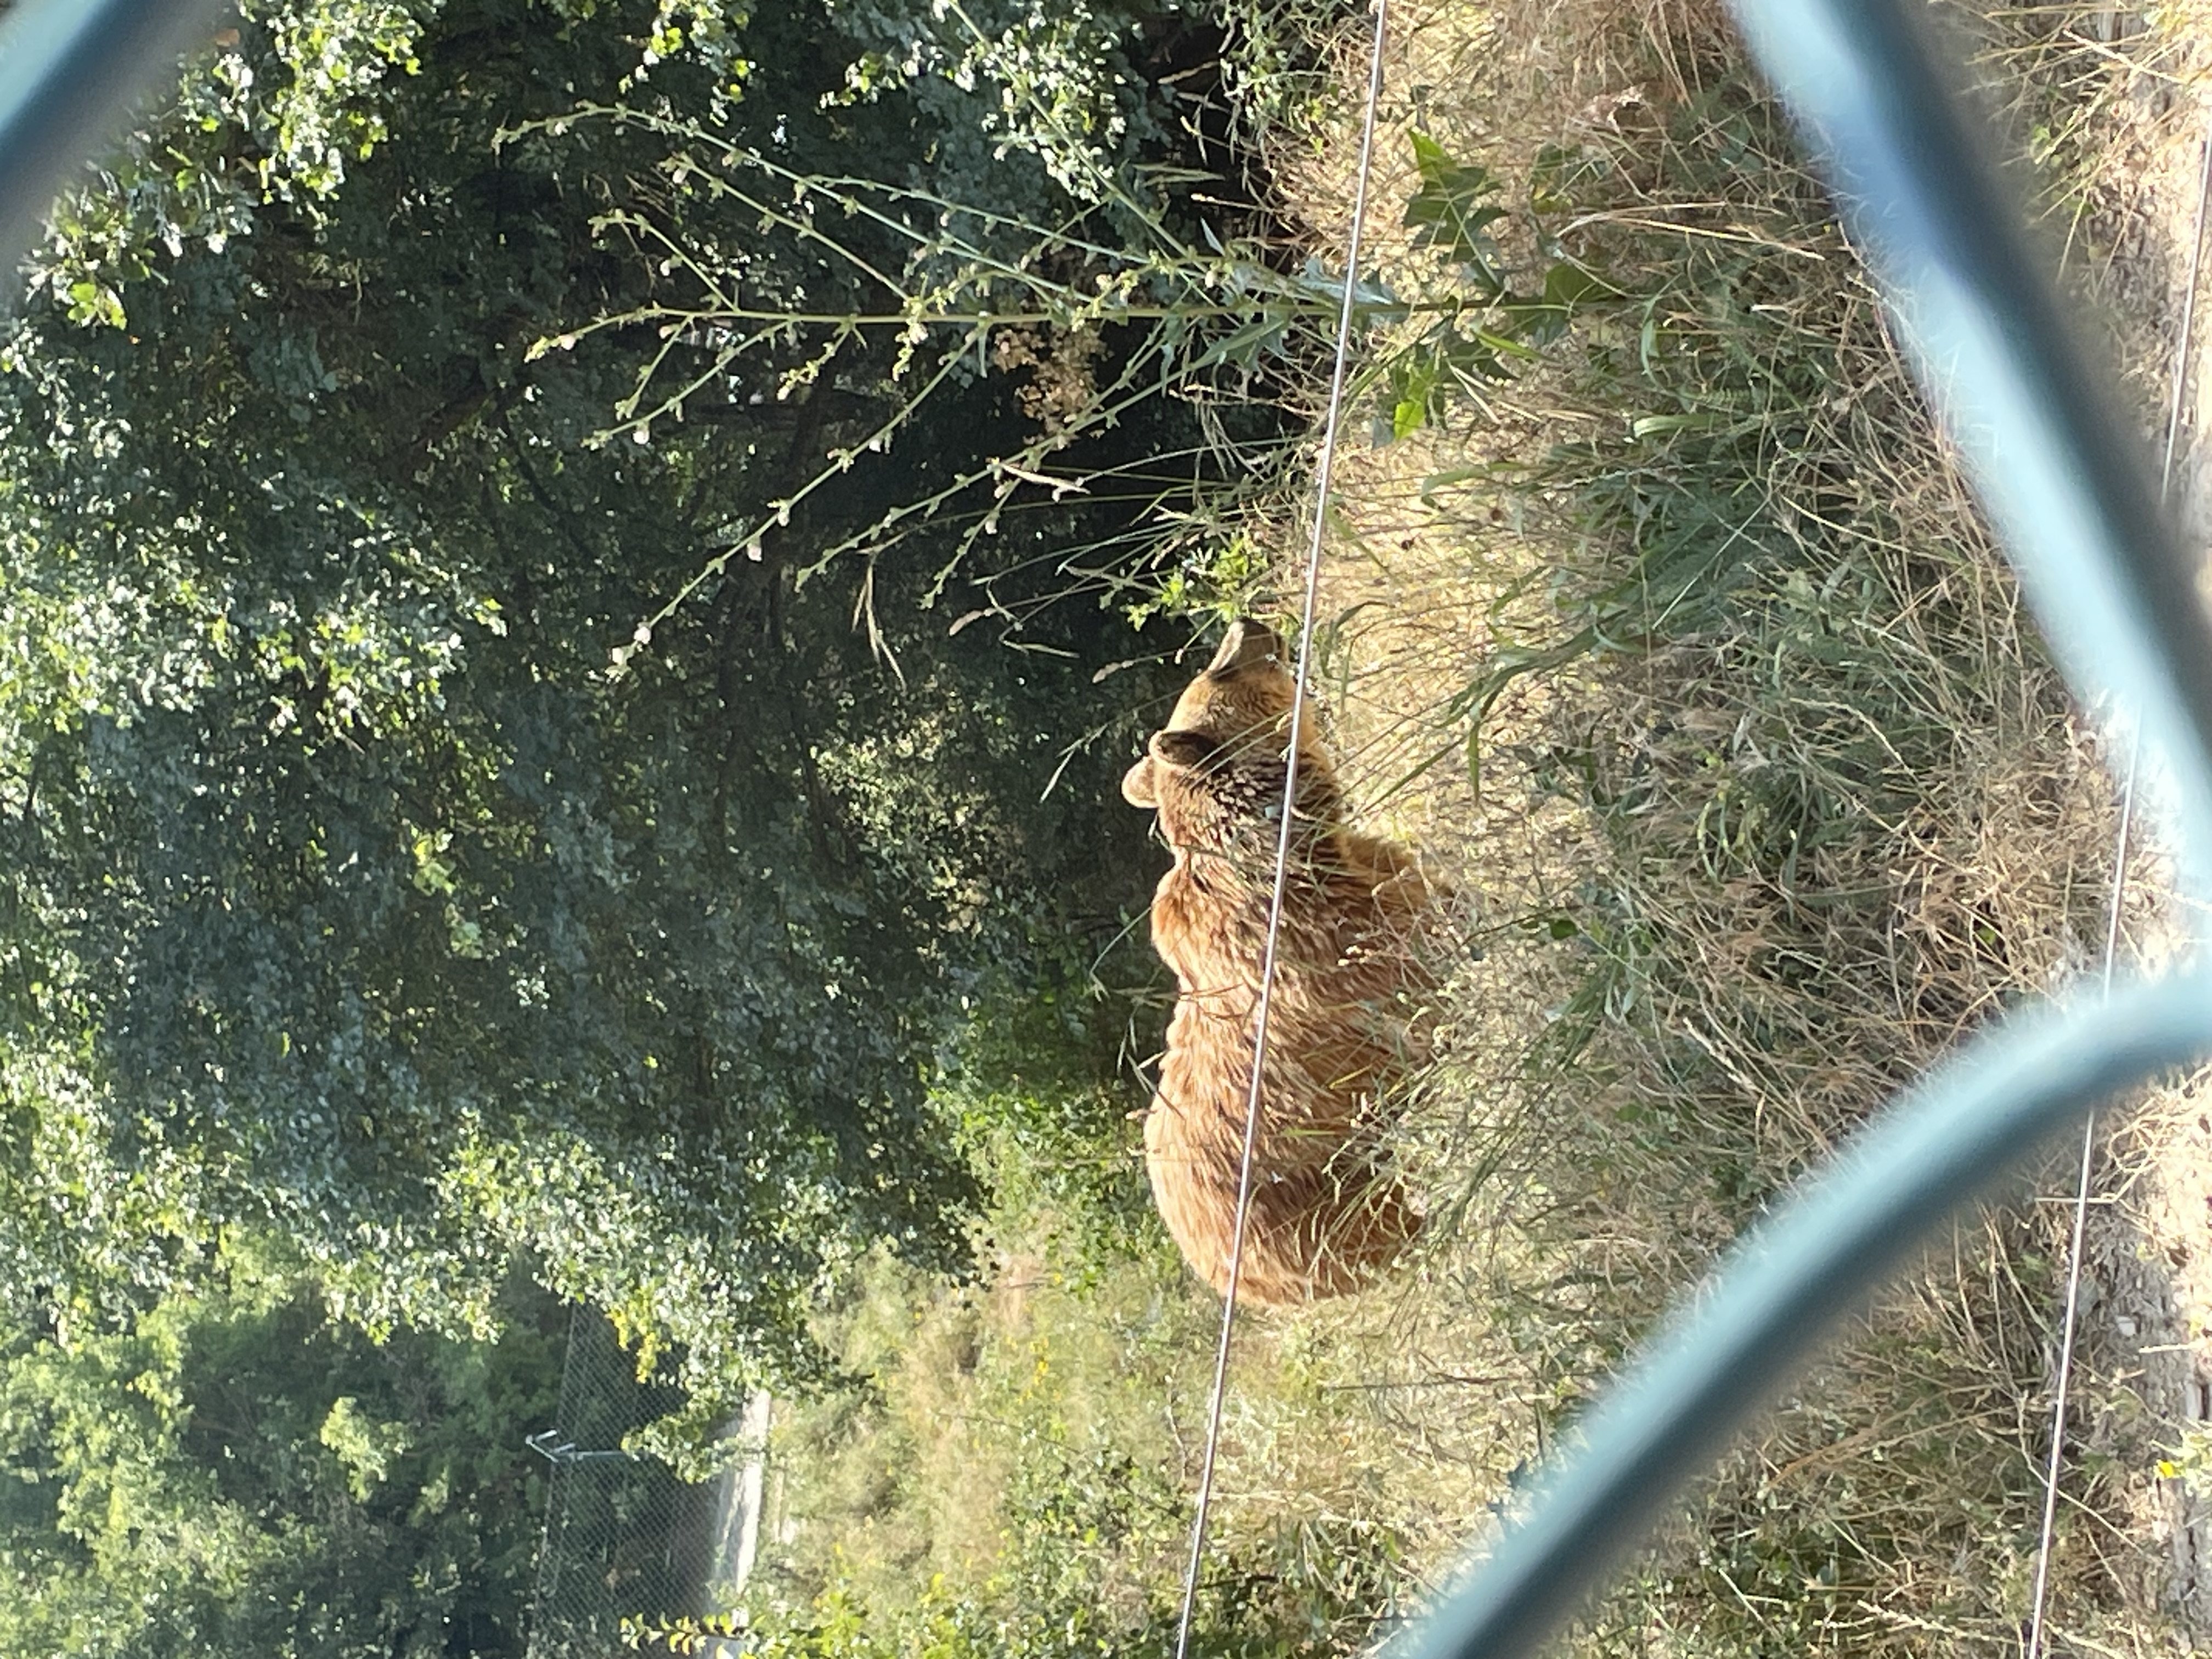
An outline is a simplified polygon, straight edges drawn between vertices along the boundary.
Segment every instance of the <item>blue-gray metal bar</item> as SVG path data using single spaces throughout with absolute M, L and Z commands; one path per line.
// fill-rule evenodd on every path
M 1778 1391 L 1839 1316 L 1860 1305 L 1960 1206 L 1991 1186 L 2051 1129 L 2072 1121 L 2116 1090 L 2212 1050 L 2212 978 L 2191 975 L 2137 986 L 2062 1012 L 2047 1007 L 2007 1022 L 1892 1107 L 1838 1161 L 1734 1252 L 1706 1305 L 1677 1321 L 1670 1336 L 1594 1410 L 1578 1435 L 1583 1444 L 1540 1487 L 1530 1513 L 1419 1635 L 1421 1655 L 1510 1659 L 1535 1652 L 1673 1504 L 1681 1487 L 1721 1454 L 1737 1429 Z
M 20 0 L 0 24 L 0 273 L 12 273 L 16 263 L 34 244 L 51 205 L 69 179 L 118 128 L 131 100 L 174 76 L 177 58 L 209 29 L 223 8 L 211 0 Z M 0 305 L 12 298 L 13 280 L 0 280 Z
M 1734 10 L 1759 64 L 1814 143 L 1851 231 L 1873 266 L 1921 381 L 1958 449 L 2075 690 L 2108 695 L 2142 723 L 2147 744 L 2171 773 L 2187 876 L 2195 896 L 2206 896 L 2212 825 L 2212 629 L 2162 507 L 2150 459 L 2068 322 L 2016 204 L 1973 131 L 1966 102 L 1947 88 L 1926 30 L 1925 8 L 1888 0 L 1734 0 Z
M 2191 570 L 2158 507 L 2149 470 L 2066 322 L 2008 193 L 1942 77 L 1915 6 L 1893 0 L 1731 0 L 1754 55 L 1820 154 L 1849 225 L 1886 291 L 1899 336 L 2021 575 L 2031 602 L 2077 690 L 2106 695 L 2136 718 L 2170 781 L 2185 883 L 2201 899 L 2212 888 L 2212 638 Z M 1838 1316 L 1859 1304 L 1962 1204 L 1992 1188 L 2049 1131 L 2080 1119 L 2112 1091 L 2212 1051 L 2212 977 L 2197 972 L 2075 1006 L 2013 1018 L 1889 1109 L 1834 1165 L 1734 1252 L 1714 1288 L 1590 1413 L 1579 1448 L 1542 1479 L 1527 1516 L 1412 1640 L 1423 1656 L 1508 1659 L 1537 1651 L 1814 1348 Z

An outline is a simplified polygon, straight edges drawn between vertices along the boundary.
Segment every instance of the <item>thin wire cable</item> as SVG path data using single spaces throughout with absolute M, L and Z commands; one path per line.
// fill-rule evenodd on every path
M 2160 475 L 2160 501 L 2163 506 L 2170 491 L 2184 396 L 2186 388 L 2195 307 L 2198 295 L 2207 199 L 2212 196 L 2212 131 L 2209 131 L 2203 146 L 2198 197 L 2192 232 L 2193 239 L 2185 295 L 2185 303 L 2174 367 Z
M 1331 379 L 1319 462 L 1311 536 L 1307 553 L 1282 805 L 1254 1032 L 1254 1051 L 1222 1318 L 1176 1648 L 1176 1659 L 1187 1659 L 1211 1504 L 1245 1231 L 1249 1218 L 1265 1059 L 1284 897 L 1287 877 L 1322 554 L 1345 390 L 1383 64 L 1388 0 L 1375 0 L 1368 84 Z
M 2073 1217 L 2049 1454 L 2046 1464 L 2029 1635 L 2024 1659 L 2041 1659 L 2046 1634 L 2046 1605 L 2073 1361 L 2098 1118 L 2094 1112 L 2085 1124 Z M 2198 295 L 2207 201 L 2212 198 L 2212 131 L 2202 143 L 2199 188 L 2181 321 L 2172 374 L 2159 491 L 2162 505 L 2169 498 L 2192 341 L 2194 313 Z M 2102 978 L 2105 993 L 2111 993 L 2126 890 L 2126 872 L 2141 750 L 2140 726 L 2131 733 L 2112 867 Z
M 2086 1228 L 2099 1118 L 2093 1112 L 2085 1122 L 2072 1225 L 2049 1455 L 2046 1465 L 2030 1627 L 2025 1659 L 2039 1659 L 2044 1649 L 2047 1595 L 2074 1352 Z M 2131 740 L 2112 876 L 2112 890 L 2102 977 L 2105 991 L 2110 994 L 2124 895 L 2125 871 L 2135 799 L 2140 732 Z

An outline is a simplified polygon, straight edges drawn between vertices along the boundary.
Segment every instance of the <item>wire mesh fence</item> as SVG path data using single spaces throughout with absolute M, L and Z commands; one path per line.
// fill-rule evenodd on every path
M 638 1382 L 634 1357 L 625 1352 L 605 1317 L 580 1306 L 572 1312 L 556 1423 L 529 1443 L 551 1466 L 527 1647 L 528 1659 L 598 1659 L 623 1651 L 622 1622 L 704 1613 L 718 1560 L 718 1483 L 687 1484 L 659 1461 L 633 1456 L 622 1449 L 624 1436 L 680 1404 L 678 1389 Z

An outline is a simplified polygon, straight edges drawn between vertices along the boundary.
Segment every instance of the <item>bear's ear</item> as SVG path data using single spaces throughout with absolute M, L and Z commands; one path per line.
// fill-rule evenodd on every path
M 1216 740 L 1198 732 L 1168 730 L 1155 733 L 1149 743 L 1150 757 L 1161 764 L 1175 769 L 1191 769 L 1205 765 L 1218 755 L 1221 746 Z
M 1284 646 L 1279 636 L 1265 624 L 1246 617 L 1232 622 L 1206 672 L 1216 678 L 1226 678 L 1242 671 L 1264 663 L 1281 661 Z
M 1157 809 L 1158 802 L 1153 772 L 1153 762 L 1149 755 L 1136 763 L 1125 775 L 1121 783 L 1121 793 L 1129 805 L 1146 809 Z

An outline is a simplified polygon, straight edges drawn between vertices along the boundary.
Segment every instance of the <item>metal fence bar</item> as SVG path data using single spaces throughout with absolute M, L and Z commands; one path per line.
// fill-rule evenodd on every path
M 2191 975 L 2136 986 L 2063 1010 L 2045 1008 L 2006 1022 L 1894 1105 L 1832 1166 L 1735 1251 L 1709 1303 L 1675 1322 L 1671 1335 L 1595 1409 L 1580 1433 L 1581 1447 L 1544 1485 L 1527 1521 L 1508 1534 L 1466 1588 L 1440 1607 L 1418 1638 L 1420 1654 L 1503 1659 L 1531 1653 L 1582 1605 L 1608 1571 L 1666 1511 L 1682 1486 L 1723 1452 L 1735 1431 L 1775 1393 L 1832 1325 L 1912 1258 L 1930 1231 L 2017 1164 L 2043 1135 L 2145 1075 L 2212 1051 L 2212 975 Z
M 2171 775 L 2185 883 L 2201 898 L 2212 884 L 2212 630 L 2159 496 L 2152 461 L 2070 327 L 2012 193 L 1974 137 L 1964 101 L 1948 90 L 1923 21 L 1897 0 L 1732 0 L 1754 56 L 1813 142 L 1855 238 L 1883 288 L 1899 336 L 2023 581 L 2030 601 L 2077 693 L 2108 695 L 2142 724 L 2148 752 Z
M 1898 333 L 2022 577 L 2029 599 L 2078 692 L 2109 696 L 2134 716 L 2168 781 L 2184 884 L 2203 898 L 2212 871 L 2212 630 L 2150 483 L 2151 473 L 2071 332 L 1995 167 L 1979 149 L 1918 21 L 1899 0 L 1731 0 L 1754 54 L 1820 153 L 1847 221 L 1885 290 Z M 2110 1092 L 2212 1050 L 2212 976 L 2199 973 L 2134 988 L 2115 997 L 2010 1019 L 1889 1109 L 1838 1162 L 1735 1253 L 1709 1296 L 1590 1414 L 1577 1451 L 1544 1480 L 1528 1516 L 1413 1639 L 1420 1654 L 1505 1659 L 1533 1651 L 1587 1600 L 1619 1559 L 1813 1349 L 1836 1316 L 1858 1304 L 1962 1203 L 1994 1186 L 2049 1131 L 2079 1118 Z
M 71 173 L 100 149 L 119 123 L 131 100 L 168 78 L 173 92 L 175 61 L 226 8 L 214 0 L 21 0 L 0 25 L 0 276 L 11 276 L 15 262 L 35 243 L 44 218 Z M 0 280 L 0 312 L 13 304 L 12 280 Z

